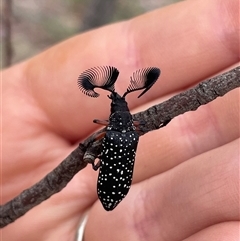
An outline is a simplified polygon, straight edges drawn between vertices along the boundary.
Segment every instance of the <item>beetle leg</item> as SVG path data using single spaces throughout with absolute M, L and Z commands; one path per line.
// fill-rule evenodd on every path
M 102 120 L 94 119 L 93 121 L 94 123 L 107 126 L 109 124 L 109 120 Z
M 136 131 L 141 131 L 141 127 L 143 127 L 144 126 L 146 122 L 142 120 L 138 121 L 139 120 L 134 120 L 133 123 L 136 128 Z
M 136 128 L 138 128 L 140 126 L 145 125 L 145 121 L 142 120 L 138 121 L 139 120 L 133 120 L 133 123 Z
M 140 136 L 142 132 L 142 127 L 144 126 L 146 122 L 142 120 L 138 121 L 139 120 L 133 120 L 133 123 L 136 129 L 136 131 Z
M 92 167 L 96 172 L 99 168 L 101 163 L 99 159 L 98 162 L 95 164 L 94 161 L 92 163 L 91 161 Z M 98 141 L 104 138 L 104 137 L 106 133 L 107 132 L 101 132 L 103 133 L 98 133 L 100 134 L 96 136 L 95 139 L 97 141 Z M 99 158 L 101 157 L 101 153 L 98 157 Z
M 107 132 L 103 131 L 99 133 L 94 135 L 92 142 L 91 140 L 92 145 L 88 147 L 84 154 L 83 159 L 84 161 L 90 164 L 92 164 L 93 169 L 96 170 L 100 167 L 100 161 L 98 161 L 95 165 L 95 159 L 100 157 L 101 156 L 97 153 L 101 153 L 100 152 L 101 145 L 98 144 L 101 143 L 106 133 Z
M 96 163 L 92 163 L 92 167 L 96 172 L 99 168 L 101 163 L 100 160 L 95 164 Z
M 160 127 L 163 127 L 167 125 L 172 119 L 168 119 L 170 120 L 167 120 L 160 125 Z
M 107 132 L 101 132 L 103 133 L 99 133 L 99 134 L 95 136 L 95 140 L 97 140 L 95 141 L 103 139 L 106 133 Z

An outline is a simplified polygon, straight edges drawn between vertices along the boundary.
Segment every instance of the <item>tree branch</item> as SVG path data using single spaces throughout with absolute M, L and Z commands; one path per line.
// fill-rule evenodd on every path
M 0 207 L 0 227 L 2 228 L 19 218 L 35 206 L 39 204 L 64 188 L 71 179 L 82 169 L 86 167 L 87 163 L 93 163 L 100 152 L 101 144 L 101 140 L 96 141 L 95 137 L 105 130 L 103 128 L 88 138 L 75 149 L 62 163 L 40 181 L 28 189 L 25 190 L 13 199 Z M 140 131 L 140 135 L 143 135 L 150 131 L 158 129 L 166 125 L 173 118 L 188 111 L 194 111 L 200 106 L 206 104 L 240 86 L 240 68 L 239 66 L 225 73 L 202 82 L 193 88 L 179 94 L 160 104 L 153 106 L 146 110 L 133 115 L 133 119 L 146 121 Z

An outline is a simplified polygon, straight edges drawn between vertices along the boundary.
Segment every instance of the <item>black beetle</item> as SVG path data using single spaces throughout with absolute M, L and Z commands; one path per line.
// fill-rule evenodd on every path
M 134 91 L 144 89 L 144 90 L 138 97 L 142 96 L 145 92 L 149 90 L 157 80 L 160 74 L 160 69 L 152 67 L 141 69 L 134 72 L 130 80 L 130 84 L 126 91 L 122 97 L 116 92 L 114 85 L 120 72 L 114 67 L 108 66 L 98 66 L 85 71 L 78 77 L 78 86 L 82 92 L 91 97 L 97 97 L 100 95 L 94 91 L 94 88 L 100 88 L 111 92 L 111 96 L 107 96 L 111 99 L 111 112 L 109 120 L 104 121 L 98 120 L 94 120 L 95 123 L 106 125 L 106 132 L 103 138 L 102 144 L 102 148 L 98 163 L 93 165 L 94 170 L 100 168 L 98 177 L 97 190 L 98 196 L 105 210 L 109 211 L 114 209 L 122 200 L 127 194 L 131 186 L 136 152 L 139 139 L 139 137 L 136 126 L 144 124 L 141 122 L 133 119 L 125 99 L 126 95 Z

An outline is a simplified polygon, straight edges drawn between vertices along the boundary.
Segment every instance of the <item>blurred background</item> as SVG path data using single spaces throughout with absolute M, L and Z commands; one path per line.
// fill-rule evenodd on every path
M 180 1 L 181 0 L 137 0 L 133 1 L 125 0 L 53 0 L 23 0 L 19 1 L 15 0 L 1 0 L 0 6 L 1 14 L 1 49 L 0 47 L 1 55 L 1 68 L 7 67 L 13 64 L 30 57 L 36 54 L 60 41 L 87 30 L 118 21 L 125 20 L 149 11 Z

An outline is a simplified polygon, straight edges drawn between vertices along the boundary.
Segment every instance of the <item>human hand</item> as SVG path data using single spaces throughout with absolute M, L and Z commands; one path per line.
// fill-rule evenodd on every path
M 136 70 L 143 67 L 154 66 L 159 67 L 162 72 L 160 79 L 146 95 L 139 99 L 133 94 L 128 96 L 129 106 L 138 110 L 162 101 L 174 94 L 236 63 L 239 57 L 238 40 L 238 1 L 211 1 L 196 0 L 187 1 L 164 8 L 125 22 L 115 24 L 77 36 L 62 43 L 25 62 L 3 71 L 3 147 L 2 151 L 3 181 L 3 204 L 38 181 L 55 167 L 84 139 L 99 127 L 91 123 L 93 119 L 106 119 L 109 114 L 109 101 L 104 92 L 97 100 L 83 95 L 77 88 L 76 79 L 81 72 L 93 66 L 106 65 L 116 66 L 121 72 L 116 85 L 117 92 L 123 93 L 129 81 L 129 76 Z M 171 121 L 167 127 L 141 137 L 137 153 L 133 184 L 127 197 L 111 212 L 106 212 L 97 199 L 96 188 L 97 173 L 89 166 L 76 175 L 66 188 L 30 211 L 18 220 L 3 229 L 3 240 L 74 240 L 83 212 L 90 209 L 85 231 L 85 241 L 104 240 L 195 240 L 221 240 L 237 240 L 239 220 L 238 200 L 239 120 L 239 89 L 193 112 L 189 112 Z

